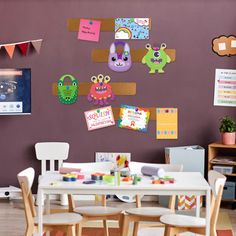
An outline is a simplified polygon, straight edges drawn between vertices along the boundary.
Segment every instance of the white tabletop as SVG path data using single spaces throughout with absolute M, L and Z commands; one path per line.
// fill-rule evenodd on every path
M 81 194 L 92 194 L 103 193 L 110 194 L 119 192 L 119 194 L 124 193 L 132 192 L 137 194 L 141 190 L 143 194 L 158 194 L 162 195 L 171 194 L 176 194 L 176 190 L 180 194 L 188 194 L 205 195 L 205 191 L 209 189 L 209 185 L 202 175 L 198 172 L 176 172 L 166 173 L 166 175 L 174 178 L 176 183 L 164 184 L 152 184 L 151 178 L 147 176 L 142 176 L 142 180 L 137 185 L 133 185 L 132 182 L 125 182 L 121 181 L 120 185 L 116 186 L 113 184 L 105 183 L 101 181 L 98 181 L 94 184 L 83 184 L 83 180 L 78 180 L 75 182 L 66 182 L 62 180 L 62 176 L 58 173 L 51 173 L 49 172 L 44 175 L 40 181 L 39 188 L 45 192 L 43 193 L 59 193 L 68 192 L 81 192 Z M 86 175 L 87 180 L 90 176 Z

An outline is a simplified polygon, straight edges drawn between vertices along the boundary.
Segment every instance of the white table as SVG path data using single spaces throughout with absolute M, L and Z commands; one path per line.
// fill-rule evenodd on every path
M 70 182 L 62 182 L 62 176 L 57 172 L 50 173 L 50 172 L 42 176 L 38 188 L 38 223 L 39 228 L 38 235 L 43 236 L 42 229 L 43 203 L 44 195 L 57 194 L 117 194 L 121 194 L 125 195 L 128 194 L 151 195 L 187 195 L 206 196 L 206 236 L 210 236 L 210 196 L 211 190 L 209 185 L 200 172 L 176 172 L 167 173 L 165 174 L 175 178 L 176 182 L 173 184 L 163 184 L 157 185 L 151 184 L 151 179 L 148 177 L 143 177 L 141 182 L 136 185 L 132 185 L 132 183 L 128 183 L 122 182 L 120 186 L 115 186 L 111 184 L 106 184 L 101 182 L 94 184 L 83 184 L 82 181 Z

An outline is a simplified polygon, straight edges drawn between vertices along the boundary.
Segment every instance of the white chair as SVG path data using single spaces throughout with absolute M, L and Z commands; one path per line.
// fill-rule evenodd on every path
M 36 216 L 36 211 L 32 195 L 31 189 L 34 179 L 35 173 L 34 169 L 30 167 L 20 172 L 17 176 L 22 192 L 24 204 L 24 208 L 26 219 L 27 226 L 26 229 L 25 236 L 31 236 L 38 231 L 38 220 Z M 82 218 L 79 214 L 73 213 L 59 213 L 55 214 L 43 215 L 43 232 L 58 230 L 63 231 L 66 235 L 71 236 L 81 236 L 81 224 Z
M 40 142 L 35 144 L 36 158 L 41 161 L 41 175 L 45 174 L 47 170 L 48 171 L 57 171 L 61 166 L 63 161 L 68 159 L 69 149 L 69 144 L 65 142 Z M 60 201 L 61 205 L 68 205 L 68 200 L 67 195 L 60 195 Z M 47 165 L 47 162 L 49 162 L 49 165 Z M 40 178 L 39 176 L 39 180 L 40 182 Z
M 78 213 L 83 216 L 83 222 L 97 220 L 103 220 L 104 230 L 105 230 L 104 235 L 107 236 L 109 235 L 107 220 L 115 220 L 119 221 L 120 228 L 122 227 L 123 217 L 121 213 L 122 213 L 122 209 L 120 209 L 113 207 L 108 207 L 106 204 L 106 196 L 102 194 L 102 206 L 87 206 L 75 207 L 74 201 L 72 195 L 69 195 L 69 212 L 74 212 Z M 110 173 L 110 170 L 114 168 L 114 164 L 111 162 L 92 162 L 90 163 L 63 163 L 62 167 L 73 168 L 80 168 L 82 173 L 85 172 L 105 172 Z
M 123 226 L 123 235 L 127 235 L 130 222 L 134 222 L 133 236 L 137 236 L 139 224 L 140 221 L 145 221 L 158 222 L 161 216 L 165 214 L 169 214 L 175 211 L 175 206 L 176 196 L 171 196 L 169 201 L 168 208 L 166 207 L 141 207 L 141 200 L 139 195 L 137 195 L 136 198 L 136 208 L 132 208 L 125 211 L 124 221 Z M 130 166 L 131 173 L 134 173 L 141 174 L 141 168 L 144 166 L 148 166 L 152 167 L 161 168 L 165 170 L 167 172 L 179 172 L 183 170 L 183 165 L 163 164 L 157 164 L 138 162 L 132 162 L 131 161 Z
M 163 215 L 160 220 L 165 226 L 165 236 L 173 236 L 183 232 L 190 232 L 198 234 L 205 235 L 205 229 L 206 223 L 205 218 L 190 216 L 174 214 L 169 214 L 167 215 Z M 224 186 L 226 181 L 226 177 L 220 173 L 213 170 L 208 171 L 208 180 L 212 190 L 211 206 L 210 225 L 210 236 L 217 236 L 216 229 L 216 225 L 218 217 L 221 202 L 223 191 Z

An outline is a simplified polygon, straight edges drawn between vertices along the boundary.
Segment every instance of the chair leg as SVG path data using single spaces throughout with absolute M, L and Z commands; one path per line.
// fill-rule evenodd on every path
M 123 223 L 124 219 L 124 214 L 120 214 L 118 219 L 119 223 L 119 226 L 120 236 L 122 236 Z
M 122 236 L 128 236 L 129 222 L 130 224 L 129 217 L 128 215 L 124 215 L 123 220 L 122 232 Z
M 33 236 L 34 230 L 34 226 L 32 227 L 27 226 L 25 234 L 25 236 Z
M 165 225 L 165 227 L 164 236 L 177 236 L 178 234 L 178 232 L 179 234 L 181 230 L 177 228 Z
M 138 234 L 139 222 L 134 222 L 133 235 L 133 236 L 137 236 Z
M 76 236 L 76 232 L 75 225 L 70 225 L 72 226 L 68 226 L 67 229 L 67 236 Z
M 82 236 L 82 225 L 81 224 L 77 224 L 76 227 L 76 236 Z
M 109 236 L 109 232 L 107 222 L 106 220 L 103 220 L 104 229 L 105 233 L 104 236 Z

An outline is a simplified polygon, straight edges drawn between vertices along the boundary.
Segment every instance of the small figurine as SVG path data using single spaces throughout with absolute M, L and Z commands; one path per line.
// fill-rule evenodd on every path
M 163 43 L 162 42 L 161 47 L 162 48 L 154 47 L 152 49 L 151 44 L 147 44 L 146 47 L 146 48 L 148 51 L 146 54 L 142 59 L 142 64 L 146 64 L 150 69 L 149 73 L 153 74 L 154 73 L 157 71 L 159 73 L 164 73 L 164 72 L 163 68 L 167 65 L 166 64 L 171 62 L 171 58 L 169 57 L 165 51 L 166 45 L 167 44 Z

